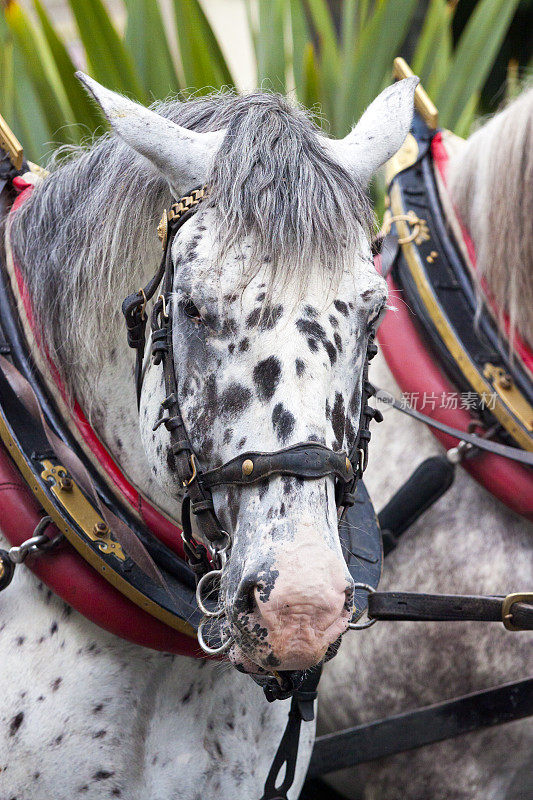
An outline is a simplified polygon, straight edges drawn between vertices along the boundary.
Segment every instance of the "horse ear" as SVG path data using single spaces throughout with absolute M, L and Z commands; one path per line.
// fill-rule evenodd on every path
M 85 74 L 78 71 L 76 75 L 100 106 L 113 129 L 128 145 L 155 165 L 168 181 L 176 197 L 193 187 L 205 183 L 213 159 L 221 144 L 225 131 L 199 133 L 182 127 L 141 105 L 113 91 L 107 89 Z
M 410 77 L 399 81 L 386 88 L 368 107 L 357 124 L 345 138 L 340 140 L 324 140 L 336 158 L 342 163 L 366 186 L 377 169 L 396 153 L 403 143 L 409 131 L 413 115 L 414 93 L 419 81 L 419 77 Z

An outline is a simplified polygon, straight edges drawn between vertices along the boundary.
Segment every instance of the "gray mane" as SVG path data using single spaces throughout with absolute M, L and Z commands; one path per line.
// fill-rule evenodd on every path
M 484 276 L 500 308 L 509 314 L 510 322 L 529 343 L 533 342 L 533 88 L 529 88 L 470 137 L 462 149 L 450 161 L 449 183 L 451 195 L 475 245 L 478 276 Z
M 65 161 L 63 149 L 50 165 L 51 173 L 14 216 L 11 235 L 15 253 L 25 275 L 37 319 L 49 348 L 63 372 L 76 361 L 76 354 L 91 352 L 97 358 L 105 357 L 105 332 L 114 329 L 122 298 L 139 287 L 144 277 L 156 268 L 160 252 L 154 229 L 163 210 L 172 201 L 166 181 L 149 162 L 110 133 L 88 148 L 76 148 Z M 221 253 L 250 236 L 253 246 L 245 280 L 265 262 L 269 263 L 272 286 L 284 286 L 290 280 L 304 287 L 312 264 L 317 264 L 332 284 L 340 275 L 363 231 L 368 234 L 372 224 L 371 206 L 364 192 L 351 176 L 329 157 L 316 138 L 317 129 L 305 112 L 282 97 L 258 92 L 243 96 L 223 92 L 181 103 L 175 100 L 152 106 L 155 111 L 183 126 L 202 132 L 227 128 L 227 133 L 207 181 L 211 191 L 207 204 L 217 210 L 219 244 Z

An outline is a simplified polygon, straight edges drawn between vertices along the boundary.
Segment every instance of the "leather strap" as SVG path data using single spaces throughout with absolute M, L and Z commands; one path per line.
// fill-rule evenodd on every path
M 317 737 L 312 756 L 308 774 L 310 778 L 414 749 L 484 728 L 503 724 L 533 715 L 533 677 L 520 681 L 506 684 L 393 716 L 389 718 L 357 726 L 340 732 Z
M 317 667 L 306 675 L 300 687 L 293 693 L 289 712 L 287 725 L 265 782 L 264 792 L 260 800 L 288 800 L 288 792 L 293 784 L 297 762 L 301 725 L 302 721 L 312 721 L 314 717 L 314 702 L 317 696 L 317 689 L 321 674 L 321 667 Z M 283 780 L 277 787 L 277 780 L 281 771 L 285 765 L 285 772 Z
M 368 618 L 379 620 L 414 621 L 504 621 L 506 597 L 492 596 L 434 595 L 403 592 L 372 592 L 368 599 Z M 513 627 L 522 630 L 533 630 L 533 592 L 529 602 L 517 600 L 509 610 Z
M 252 451 L 241 454 L 220 467 L 201 474 L 201 482 L 206 486 L 211 487 L 224 484 L 234 484 L 243 485 L 252 484 L 276 474 L 297 476 L 303 478 L 316 478 L 334 475 L 346 483 L 353 481 L 354 473 L 352 465 L 345 452 L 337 453 L 323 445 L 315 442 L 304 442 L 270 453 Z M 247 473 L 247 467 L 252 471 Z
M 151 311 L 151 354 L 154 364 L 162 364 L 166 395 L 161 405 L 161 414 L 154 428 L 165 425 L 170 434 L 170 462 L 190 501 L 184 509 L 182 516 L 187 516 L 186 527 L 190 527 L 190 513 L 198 517 L 198 527 L 209 541 L 214 542 L 226 537 L 214 512 L 211 490 L 213 486 L 228 484 L 248 485 L 276 474 L 293 475 L 304 478 L 316 478 L 333 474 L 336 478 L 335 497 L 340 519 L 355 501 L 355 487 L 367 464 L 370 435 L 369 427 L 371 420 L 382 421 L 381 412 L 367 403 L 376 390 L 368 380 L 368 363 L 377 353 L 373 332 L 369 334 L 362 378 L 361 405 L 357 437 L 349 454 L 336 452 L 316 442 L 302 443 L 272 453 L 254 452 L 241 454 L 220 467 L 204 472 L 200 468 L 181 413 L 173 352 L 172 315 L 169 310 L 172 299 L 174 269 L 172 260 L 171 245 L 179 229 L 196 211 L 206 189 L 194 190 L 174 206 L 177 213 L 165 216 L 168 230 L 164 240 L 164 253 L 157 272 L 146 286 L 124 300 L 122 308 L 126 321 L 129 345 L 136 350 L 135 380 L 138 405 L 141 397 L 147 319 L 146 306 L 161 283 L 161 292 Z M 184 535 L 190 551 L 197 549 L 191 536 Z M 199 557 L 195 561 L 197 576 L 205 559 Z
M 132 529 L 104 505 L 99 496 L 89 473 L 81 461 L 71 448 L 60 439 L 51 429 L 47 423 L 32 387 L 26 379 L 4 356 L 0 355 L 0 378 L 5 381 L 28 413 L 36 426 L 40 427 L 51 450 L 66 469 L 73 480 L 83 490 L 110 530 L 128 554 L 155 585 L 159 587 L 168 597 L 174 607 L 176 599 L 173 591 L 143 544 Z
M 477 448 L 533 467 L 533 452 L 528 452 L 477 436 L 454 428 L 438 421 L 398 401 L 388 391 L 378 388 L 376 394 L 378 399 L 403 413 L 453 437 L 471 444 Z

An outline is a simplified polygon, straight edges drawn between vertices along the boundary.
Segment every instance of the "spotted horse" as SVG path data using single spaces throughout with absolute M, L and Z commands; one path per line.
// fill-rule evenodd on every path
M 70 542 L 26 561 L 36 573 L 19 568 L 1 599 L 2 701 L 0 796 L 23 798 L 123 796 L 129 798 L 259 797 L 287 721 L 289 699 L 266 704 L 262 690 L 244 673 L 296 673 L 318 665 L 347 628 L 352 614 L 353 584 L 339 539 L 335 486 L 349 486 L 355 470 L 345 459 L 357 441 L 368 339 L 387 305 L 386 284 L 373 267 L 370 239 L 373 216 L 364 190 L 373 172 L 399 148 L 409 130 L 416 78 L 385 89 L 343 141 L 323 137 L 303 111 L 277 96 L 256 92 L 242 97 L 226 94 L 144 108 L 80 75 L 113 129 L 91 147 L 54 162 L 47 175 L 23 164 L 7 189 L 21 191 L 6 219 L 6 277 L 34 362 L 33 374 L 3 350 L 2 399 L 34 421 L 13 431 L 3 415 L 6 446 L 9 432 L 27 457 L 17 459 L 18 470 L 33 469 L 37 500 L 30 510 L 37 522 L 44 508 Z M 157 357 L 162 319 L 170 318 L 177 397 L 187 440 L 200 471 L 214 471 L 247 453 L 297 452 L 295 466 L 282 459 L 257 482 L 211 485 L 212 515 L 231 540 L 216 605 L 224 642 L 230 640 L 229 660 L 200 659 L 190 635 L 199 622 L 190 570 L 178 580 L 174 554 L 182 550 L 178 531 L 183 497 L 180 451 L 167 423 L 165 372 Z M 135 354 L 126 341 L 120 300 L 153 278 L 162 254 L 155 230 L 163 209 L 201 185 L 209 191 L 171 240 L 172 285 L 160 287 L 141 314 L 158 315 L 143 358 L 139 410 L 135 390 Z M 291 798 L 298 797 L 312 749 L 314 722 L 303 721 Z M 1 521 L 12 546 L 22 544 L 22 520 Z M 303 443 L 314 460 L 307 474 L 295 447 Z M 3 482 L 6 499 L 22 479 L 14 470 Z M 40 430 L 40 443 L 26 453 L 24 435 Z M 79 534 L 67 508 L 77 502 L 81 510 Z M 194 539 L 210 545 L 192 513 Z M 144 534 L 150 526 L 157 532 L 158 545 Z M 82 574 L 77 552 L 92 566 Z M 52 524 L 37 537 L 55 538 Z M 134 504 L 135 519 L 123 509 Z
M 356 584 L 343 551 L 362 516 L 342 532 L 338 513 L 352 505 L 363 514 L 364 486 L 354 486 L 366 464 L 371 391 L 367 371 L 374 331 L 387 305 L 386 284 L 374 269 L 370 246 L 371 212 L 364 190 L 373 172 L 399 148 L 409 128 L 417 78 L 402 80 L 379 96 L 345 140 L 335 141 L 320 135 L 303 112 L 272 94 L 222 95 L 146 109 L 79 75 L 110 121 L 112 135 L 43 173 L 31 167 L 3 180 L 7 193 L 21 192 L 6 217 L 6 284 L 19 317 L 17 330 L 8 312 L 1 364 L 2 438 L 20 473 L 6 463 L 5 498 L 20 497 L 21 473 L 37 500 L 28 513 L 40 519 L 31 538 L 21 536 L 25 514 L 2 521 L 11 545 L 3 555 L 2 630 L 4 676 L 1 790 L 14 797 L 230 797 L 297 798 L 311 754 L 318 665 L 335 654 L 340 638 L 362 611 L 357 602 L 364 584 Z M 228 655 L 230 663 L 198 658 L 190 636 L 196 630 L 205 654 Z M 152 229 L 166 206 L 159 232 L 165 248 L 160 266 Z M 22 336 L 34 346 L 30 366 L 20 345 Z M 126 342 L 117 300 L 125 294 Z M 13 570 L 24 559 L 35 573 Z

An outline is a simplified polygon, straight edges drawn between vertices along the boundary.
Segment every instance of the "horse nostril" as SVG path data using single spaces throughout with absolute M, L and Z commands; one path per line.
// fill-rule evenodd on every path
M 256 607 L 254 592 L 257 585 L 257 575 L 251 575 L 242 579 L 236 595 L 234 606 L 236 613 L 252 613 Z

